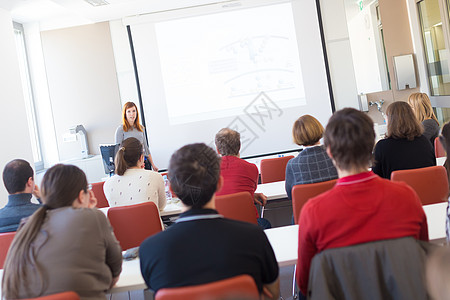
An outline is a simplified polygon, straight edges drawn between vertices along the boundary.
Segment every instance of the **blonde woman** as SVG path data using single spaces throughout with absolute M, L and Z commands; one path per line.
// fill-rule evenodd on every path
M 409 96 L 408 101 L 409 104 L 413 110 L 414 114 L 418 120 L 423 125 L 424 129 L 423 135 L 430 141 L 434 150 L 434 142 L 435 138 L 439 136 L 439 124 L 437 119 L 433 111 L 429 97 L 426 93 L 414 93 Z

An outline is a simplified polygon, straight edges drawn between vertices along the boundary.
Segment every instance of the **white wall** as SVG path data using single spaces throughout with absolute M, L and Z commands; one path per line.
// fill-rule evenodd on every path
M 359 110 L 359 105 L 358 96 L 351 52 L 349 37 L 343 0 L 321 0 L 320 2 L 327 52 L 328 59 L 336 110 L 346 107 L 353 107 Z
M 25 106 L 19 70 L 19 66 L 14 37 L 12 20 L 10 14 L 6 11 L 0 8 L 0 39 L 2 42 L 0 49 L 0 105 L 2 108 L 2 118 L 0 134 L 1 145 L 0 148 L 0 169 L 2 172 L 6 163 L 15 158 L 21 158 L 33 163 L 30 139 L 25 111 Z M 7 201 L 7 194 L 2 181 L 0 189 L 0 206 L 3 207 Z
M 87 132 L 90 154 L 99 154 L 99 144 L 114 143 L 115 130 L 121 122 L 121 106 L 110 33 L 108 22 L 94 24 L 41 32 L 42 44 L 55 129 L 59 155 L 61 161 L 72 159 L 78 156 L 80 151 L 79 143 L 73 142 L 64 142 L 63 137 L 70 127 L 79 124 L 83 124 Z

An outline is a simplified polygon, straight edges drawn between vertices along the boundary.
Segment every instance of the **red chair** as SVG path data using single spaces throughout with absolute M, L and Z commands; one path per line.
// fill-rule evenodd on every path
M 446 156 L 446 152 L 444 148 L 443 147 L 442 143 L 440 142 L 439 137 L 436 137 L 434 141 L 435 156 L 436 158 L 440 157 L 444 157 Z
M 97 183 L 93 183 L 92 186 L 92 190 L 94 194 L 97 199 L 97 203 L 96 207 L 98 208 L 109 207 L 109 204 L 105 196 L 103 188 L 104 184 L 104 182 L 99 182 Z
M 239 193 L 230 194 L 228 195 L 216 196 L 215 201 L 216 210 L 225 217 L 236 220 L 257 224 L 257 215 L 254 203 L 253 198 L 249 192 L 241 192 Z
M 125 250 L 139 246 L 146 238 L 163 230 L 158 210 L 154 202 L 146 202 L 128 206 L 111 207 L 108 211 L 108 218 L 113 228 L 114 233 L 120 244 L 123 250 Z
M 448 179 L 446 169 L 442 166 L 433 166 L 424 168 L 405 170 L 399 170 L 391 173 L 391 181 L 402 181 L 406 183 L 414 189 L 418 195 L 423 205 L 438 203 L 447 201 L 449 192 Z
M 25 300 L 79 300 L 80 298 L 78 294 L 72 291 L 66 291 L 68 292 L 64 292 L 50 295 L 34 298 L 29 298 Z
M 0 269 L 3 269 L 4 263 L 10 246 L 13 240 L 16 233 L 17 232 L 7 232 L 5 233 L 0 233 Z
M 287 162 L 291 159 L 295 157 L 291 155 L 292 156 L 278 157 L 279 158 L 265 159 L 261 160 L 260 167 L 261 179 L 261 183 L 267 183 L 279 181 L 284 181 L 285 179 L 286 168 Z
M 210 283 L 192 286 L 160 289 L 155 296 L 155 300 L 192 300 L 215 299 L 239 299 L 258 300 L 260 297 L 257 287 L 253 279 L 250 275 L 245 274 Z
M 323 182 L 308 184 L 295 185 L 292 189 L 292 204 L 293 208 L 294 220 L 295 224 L 298 224 L 300 213 L 303 206 L 308 200 L 316 196 L 333 188 L 337 181 L 337 179 Z

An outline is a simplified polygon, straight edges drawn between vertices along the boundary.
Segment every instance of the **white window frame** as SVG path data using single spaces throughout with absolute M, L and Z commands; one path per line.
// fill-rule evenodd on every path
M 35 106 L 35 98 L 31 79 L 24 31 L 22 24 L 13 22 L 14 34 L 16 41 L 17 51 L 19 60 L 21 77 L 25 104 L 32 149 L 35 169 L 36 172 L 44 169 L 44 162 L 42 149 L 39 132 L 39 128 Z

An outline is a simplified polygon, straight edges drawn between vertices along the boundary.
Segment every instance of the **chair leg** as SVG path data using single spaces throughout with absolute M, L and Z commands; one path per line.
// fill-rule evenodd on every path
M 299 298 L 298 295 L 298 288 L 296 284 L 296 264 L 294 267 L 293 277 L 292 288 L 292 293 L 293 297 L 292 299 L 294 300 Z

